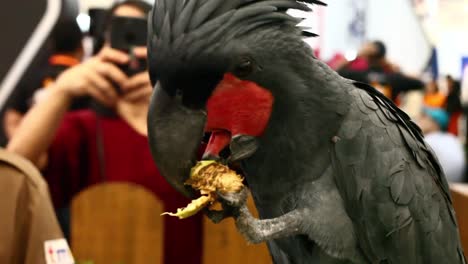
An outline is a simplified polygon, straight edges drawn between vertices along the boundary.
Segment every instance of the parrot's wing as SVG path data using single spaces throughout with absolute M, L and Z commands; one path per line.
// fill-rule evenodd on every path
M 460 243 L 455 215 L 451 203 L 448 185 L 440 165 L 434 153 L 425 142 L 419 128 L 410 121 L 409 117 L 379 92 L 365 84 L 353 83 L 359 89 L 353 89 L 350 96 L 354 98 L 353 103 L 338 134 L 333 155 L 334 165 L 337 175 L 337 183 L 349 214 L 354 223 L 359 242 L 363 252 L 369 259 L 371 263 L 420 263 L 465 263 L 463 252 Z

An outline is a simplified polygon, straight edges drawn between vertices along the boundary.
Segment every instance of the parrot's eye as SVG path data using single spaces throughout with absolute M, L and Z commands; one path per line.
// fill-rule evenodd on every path
M 241 62 L 238 64 L 236 66 L 234 70 L 234 74 L 239 77 L 243 77 L 247 76 L 253 72 L 254 68 L 254 64 L 250 58 L 243 58 Z

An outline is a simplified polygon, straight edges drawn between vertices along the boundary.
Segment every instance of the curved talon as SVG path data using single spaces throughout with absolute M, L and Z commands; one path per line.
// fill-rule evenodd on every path
M 237 218 L 239 215 L 239 209 L 246 205 L 247 199 L 247 195 L 248 193 L 247 188 L 243 187 L 242 190 L 236 193 L 224 193 L 217 191 L 218 199 L 221 203 L 223 210 L 216 210 L 204 209 L 204 211 L 207 216 L 212 222 L 216 224 L 229 217 Z
M 218 224 L 219 223 L 226 218 L 230 217 L 230 215 L 228 215 L 226 211 L 222 210 L 223 211 L 217 210 L 204 209 L 204 211 L 206 215 L 214 224 Z
M 224 205 L 222 206 L 226 205 L 230 207 L 234 207 L 238 208 L 247 203 L 247 196 L 248 192 L 246 187 L 243 187 L 240 192 L 234 193 L 224 193 L 217 191 L 218 200 Z

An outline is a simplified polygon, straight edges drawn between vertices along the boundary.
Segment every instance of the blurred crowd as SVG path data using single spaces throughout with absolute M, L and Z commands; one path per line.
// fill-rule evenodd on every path
M 84 36 L 75 20 L 59 22 L 51 36 L 53 51 L 46 65 L 14 92 L 7 105 L 3 123 L 8 140 L 7 149 L 28 159 L 39 168 L 49 187 L 51 197 L 60 226 L 66 238 L 70 239 L 70 205 L 73 198 L 81 191 L 95 184 L 107 182 L 128 182 L 137 184 L 152 192 L 167 212 L 186 205 L 189 201 L 177 192 L 163 179 L 153 161 L 148 145 L 146 122 L 152 87 L 146 65 L 147 14 L 152 7 L 147 2 L 136 0 L 120 1 L 108 10 L 94 13 L 100 15 L 93 20 L 93 36 Z M 164 263 L 201 263 L 202 215 L 182 221 L 168 217 L 164 217 Z M 83 39 L 92 37 L 93 49 L 87 59 Z M 185 254 L 178 252 L 183 247 Z M 184 239 L 175 240 L 176 236 Z
M 127 0 L 96 14 L 92 21 L 92 36 L 83 34 L 75 21 L 62 21 L 56 26 L 51 37 L 53 52 L 46 65 L 14 92 L 9 101 L 2 122 L 8 141 L 6 148 L 32 161 L 41 171 L 49 187 L 54 208 L 62 230 L 68 239 L 70 234 L 70 202 L 76 194 L 94 184 L 116 181 L 132 182 L 145 187 L 163 202 L 167 211 L 186 205 L 188 201 L 169 186 L 159 173 L 149 152 L 146 128 L 146 120 L 152 88 L 146 66 L 146 16 L 151 6 L 142 0 Z M 440 161 L 449 181 L 462 182 L 467 180 L 465 165 L 466 113 L 463 106 L 468 107 L 468 99 L 461 102 L 461 83 L 450 76 L 426 80 L 403 73 L 398 66 L 389 62 L 386 56 L 387 48 L 380 40 L 364 44 L 355 60 L 348 61 L 341 57 L 329 62 L 330 66 L 339 72 L 344 77 L 371 84 L 403 109 L 417 122 Z M 200 215 L 181 222 L 173 218 L 165 218 L 165 246 L 164 253 L 165 263 L 201 263 L 202 241 L 202 219 Z M 85 37 L 92 38 L 92 52 L 87 52 L 82 42 Z M 135 34 L 131 41 L 125 39 L 125 33 Z M 127 28 L 132 32 L 126 32 L 121 28 Z M 179 253 L 180 248 L 184 249 L 184 254 Z M 174 236 L 185 239 L 174 240 Z
M 448 75 L 442 77 L 426 74 L 419 76 L 410 76 L 401 71 L 399 66 L 391 63 L 387 58 L 387 49 L 384 43 L 380 41 L 365 42 L 354 60 L 348 61 L 342 56 L 336 56 L 327 63 L 343 76 L 354 80 L 371 84 L 407 113 L 419 125 L 423 132 L 426 140 L 438 157 L 447 177 L 450 182 L 464 182 L 468 180 L 466 169 L 466 148 L 465 144 L 466 134 L 466 112 L 464 108 L 468 107 L 468 100 L 462 102 L 462 93 L 461 82 Z

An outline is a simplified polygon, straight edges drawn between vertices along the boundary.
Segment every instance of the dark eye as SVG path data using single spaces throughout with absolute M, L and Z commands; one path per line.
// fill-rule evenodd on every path
M 235 75 L 236 75 L 239 77 L 243 77 L 247 76 L 253 72 L 254 68 L 254 64 L 251 59 L 247 58 L 244 58 L 236 67 L 234 71 Z

